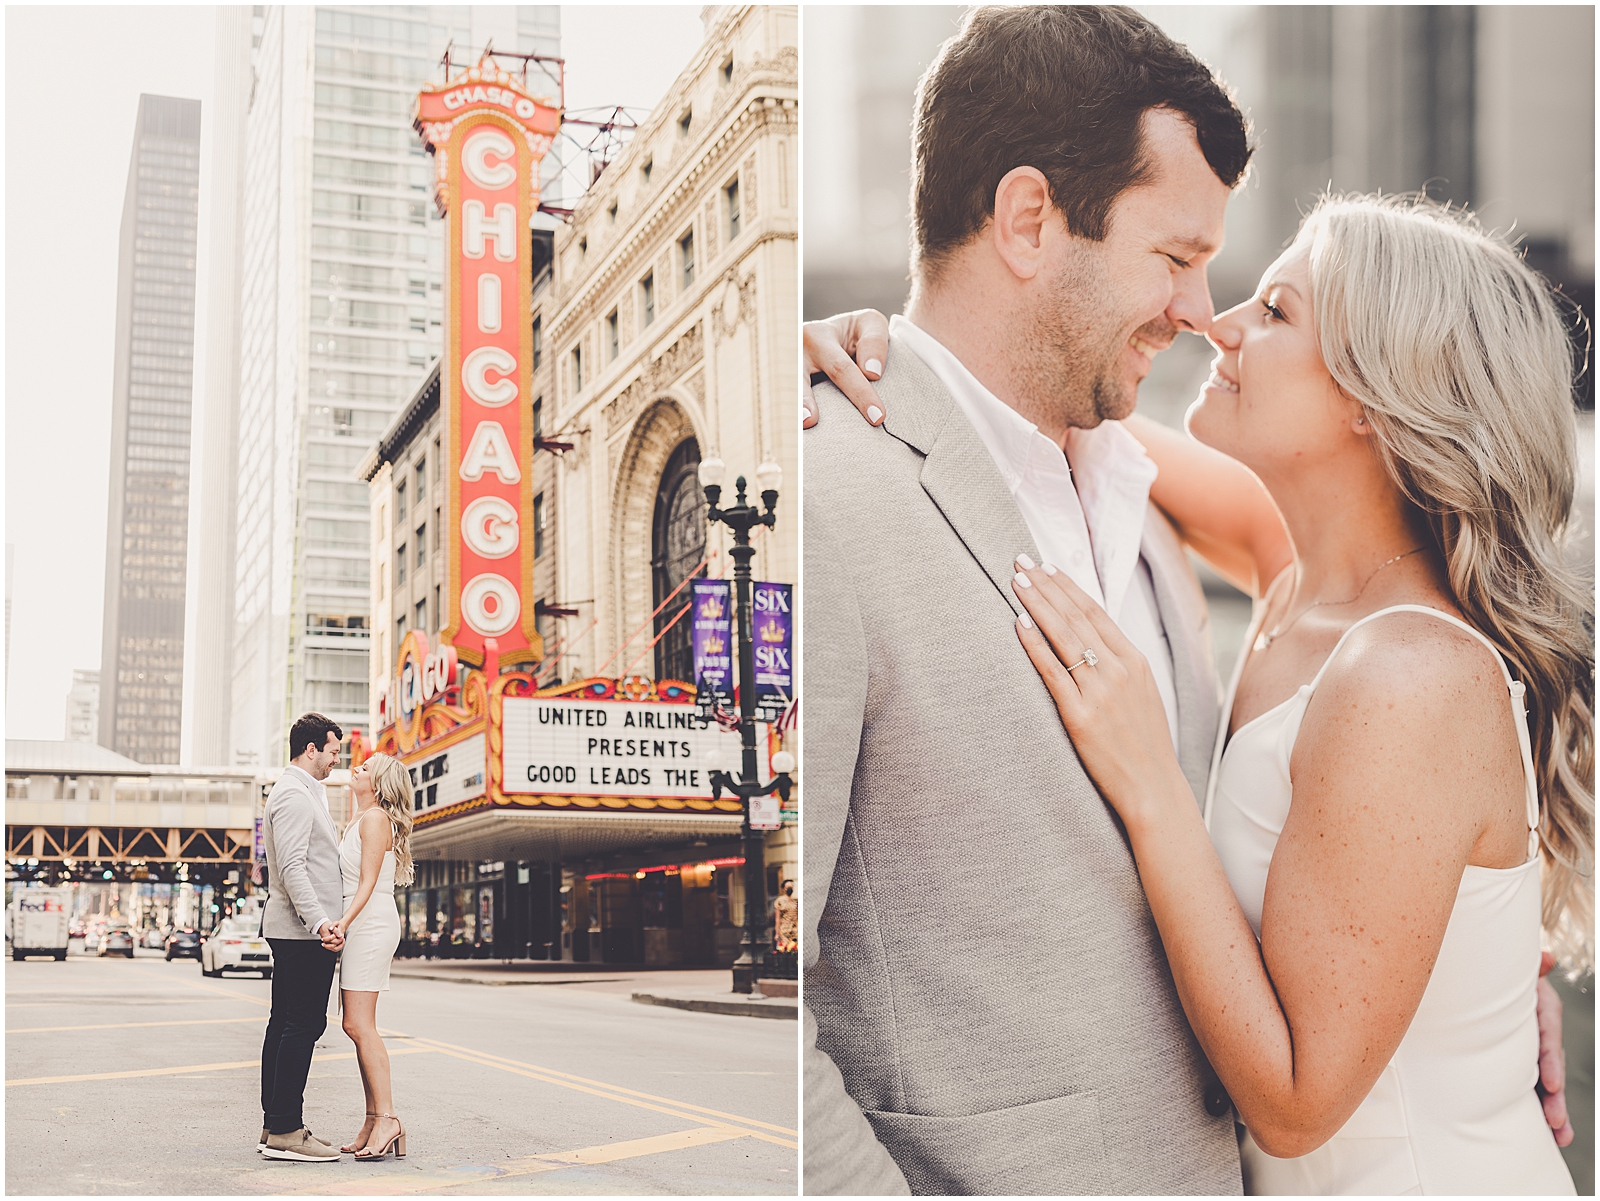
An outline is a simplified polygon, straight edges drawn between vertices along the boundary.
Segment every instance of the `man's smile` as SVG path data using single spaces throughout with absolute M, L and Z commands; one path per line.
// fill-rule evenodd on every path
M 1166 349 L 1167 345 L 1156 345 L 1135 334 L 1129 337 L 1129 345 L 1148 361 L 1152 362 L 1155 355 Z

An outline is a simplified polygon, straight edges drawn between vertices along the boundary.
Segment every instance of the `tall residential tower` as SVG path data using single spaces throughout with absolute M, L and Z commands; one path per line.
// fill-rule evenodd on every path
M 197 100 L 141 95 L 120 236 L 99 729 L 100 744 L 144 764 L 171 764 L 179 761 L 182 721 L 196 250 L 199 190 L 201 105 Z

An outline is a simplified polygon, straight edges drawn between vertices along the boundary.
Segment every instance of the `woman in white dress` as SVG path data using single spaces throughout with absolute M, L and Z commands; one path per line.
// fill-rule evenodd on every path
M 1514 251 L 1463 216 L 1423 204 L 1357 198 L 1320 203 L 1252 298 L 1213 323 L 1214 372 L 1187 419 L 1197 443 L 1138 419 L 1128 422 L 1160 469 L 1151 494 L 1195 550 L 1256 597 L 1256 613 L 1226 702 L 1207 798 L 1195 798 L 1179 768 L 1150 667 L 1098 606 L 1054 567 L 1020 559 L 1013 587 L 1026 612 L 1016 628 L 1089 772 L 1124 824 L 1185 1012 L 1239 1114 L 1245 1189 L 1252 1194 L 1573 1193 L 1537 1094 L 1535 994 L 1543 941 L 1575 968 L 1593 963 L 1593 598 L 1588 584 L 1562 557 L 1577 472 L 1570 344 L 1548 291 Z
M 389 989 L 390 966 L 402 933 L 394 895 L 395 884 L 408 885 L 414 877 L 409 842 L 412 827 L 410 778 L 406 768 L 397 760 L 379 752 L 351 771 L 351 789 L 357 812 L 345 832 L 340 848 L 345 912 L 336 924 L 345 940 L 339 967 L 344 1030 L 355 1044 L 366 1103 L 365 1121 L 358 1136 L 340 1149 L 362 1160 L 381 1159 L 392 1149 L 397 1158 L 406 1155 L 406 1134 L 393 1112 L 389 1058 L 374 1016 L 379 993 Z

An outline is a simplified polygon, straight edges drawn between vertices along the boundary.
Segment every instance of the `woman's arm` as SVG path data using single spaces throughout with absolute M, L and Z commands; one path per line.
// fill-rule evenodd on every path
M 379 807 L 372 807 L 361 816 L 361 863 L 359 884 L 348 909 L 337 924 L 341 932 L 346 932 L 369 900 L 378 880 L 384 855 L 392 846 L 392 831 L 387 817 Z
M 1160 472 L 1151 490 L 1151 500 L 1172 520 L 1184 540 L 1227 580 L 1257 600 L 1293 557 L 1292 544 L 1280 514 L 1260 480 L 1241 463 L 1186 436 L 1137 413 L 1124 420 L 1123 426 L 1141 442 Z
M 1445 932 L 1465 865 L 1507 783 L 1493 768 L 1502 753 L 1516 763 L 1516 749 L 1484 734 L 1507 725 L 1503 687 L 1495 699 L 1481 660 L 1437 637 L 1387 638 L 1379 654 L 1358 635 L 1324 677 L 1302 726 L 1292 762 L 1295 796 L 1269 871 L 1260 944 L 1240 908 L 1171 748 L 1162 705 L 1148 666 L 1111 620 L 1064 576 L 1038 570 L 1019 575 L 1015 588 L 1034 624 L 1017 623 L 1019 637 L 1048 686 L 1087 770 L 1124 823 L 1185 1013 L 1245 1124 L 1265 1151 L 1279 1158 L 1306 1154 L 1338 1132 L 1389 1062 L 1418 1007 Z M 1066 671 L 1087 645 L 1095 648 L 1099 662 Z

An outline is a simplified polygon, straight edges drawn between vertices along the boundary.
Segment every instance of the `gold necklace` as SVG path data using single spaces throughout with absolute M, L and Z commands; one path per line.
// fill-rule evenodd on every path
M 1390 565 L 1427 548 L 1420 546 L 1388 559 L 1378 566 L 1369 576 L 1355 595 L 1343 601 L 1316 601 L 1307 606 L 1286 623 L 1281 623 L 1270 632 L 1262 631 L 1254 642 L 1254 651 L 1264 651 L 1270 648 L 1273 642 L 1310 610 L 1323 605 L 1332 604 L 1349 604 L 1359 600 L 1376 575 Z

